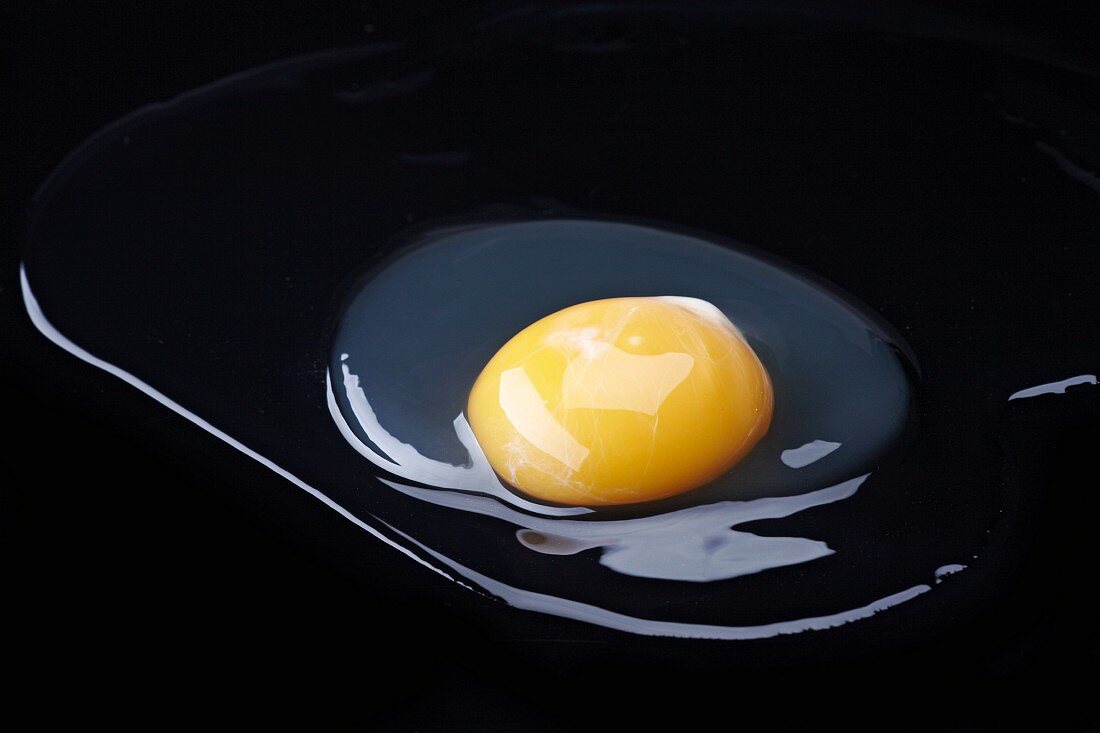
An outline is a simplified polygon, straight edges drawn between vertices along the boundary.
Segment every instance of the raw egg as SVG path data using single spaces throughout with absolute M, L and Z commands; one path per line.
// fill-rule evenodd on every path
M 598 505 L 623 504 L 662 498 L 693 489 L 724 473 L 754 446 L 770 424 L 773 392 L 765 368 L 739 331 L 718 308 L 700 299 L 684 297 L 631 297 L 606 299 L 571 306 L 537 321 L 510 339 L 487 364 L 472 388 L 466 413 L 475 436 L 493 469 L 513 487 L 539 499 L 565 504 Z
M 397 493 L 447 513 L 421 526 L 422 532 L 439 532 L 439 521 L 490 517 L 475 543 L 498 559 L 526 565 L 532 556 L 563 558 L 598 551 L 599 565 L 621 576 L 708 583 L 812 561 L 834 552 L 826 543 L 812 537 L 760 536 L 738 529 L 739 524 L 797 513 L 851 497 L 901 436 L 909 415 L 909 375 L 888 333 L 843 299 L 790 269 L 741 250 L 668 229 L 610 221 L 564 219 L 472 224 L 429 230 L 354 286 L 335 333 L 330 412 L 351 447 L 386 474 L 373 489 Z M 475 539 L 459 532 L 468 553 Z
M 334 402 L 356 443 L 383 457 L 382 467 L 416 482 L 491 495 L 526 510 L 650 514 L 719 501 L 796 495 L 842 483 L 868 472 L 901 435 L 909 416 L 909 375 L 890 337 L 847 302 L 791 270 L 745 252 L 671 230 L 620 222 L 563 219 L 445 227 L 413 235 L 416 242 L 353 286 L 333 341 Z

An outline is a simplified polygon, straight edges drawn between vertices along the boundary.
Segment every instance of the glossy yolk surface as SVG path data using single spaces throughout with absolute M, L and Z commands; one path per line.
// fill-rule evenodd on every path
M 509 340 L 488 363 L 472 387 L 466 414 L 477 440 L 496 472 L 517 489 L 542 500 L 575 505 L 612 505 L 658 499 L 690 490 L 719 476 L 740 460 L 769 428 L 773 399 L 769 377 L 751 347 L 718 309 L 706 301 L 676 297 L 634 297 L 594 301 L 572 306 L 539 320 Z

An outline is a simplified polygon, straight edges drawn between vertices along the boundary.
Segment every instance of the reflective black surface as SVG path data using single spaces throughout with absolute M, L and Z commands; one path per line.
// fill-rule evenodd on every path
M 503 64 L 495 93 L 461 99 L 478 110 L 478 126 L 464 119 L 441 131 L 426 122 L 364 128 L 361 151 L 341 149 L 322 163 L 303 154 L 292 177 L 263 169 L 273 137 L 227 151 L 204 147 L 189 162 L 211 178 L 193 173 L 157 188 L 135 185 L 150 160 L 123 158 L 117 181 L 143 191 L 146 219 L 112 218 L 110 207 L 85 207 L 77 196 L 67 216 L 38 221 L 27 248 L 28 274 L 35 279 L 35 241 L 50 241 L 51 227 L 85 236 L 65 242 L 70 280 L 34 280 L 43 304 L 76 299 L 75 315 L 48 312 L 62 332 L 98 333 L 105 317 L 113 324 L 104 347 L 116 356 L 148 352 L 162 339 L 191 360 L 172 397 L 189 406 L 202 402 L 217 381 L 264 413 L 210 403 L 221 425 L 253 426 L 272 455 L 285 452 L 278 430 L 301 412 L 286 396 L 324 370 L 325 338 L 337 296 L 319 271 L 353 272 L 370 263 L 363 241 L 380 241 L 420 217 L 460 215 L 492 202 L 531 211 L 533 190 L 554 201 L 541 205 L 660 219 L 737 237 L 828 277 L 879 311 L 905 334 L 924 370 L 921 425 L 952 427 L 917 456 L 943 486 L 956 487 L 959 511 L 938 512 L 946 536 L 969 517 L 980 495 L 1008 509 L 978 561 L 901 619 L 882 616 L 823 639 L 782 640 L 775 648 L 732 651 L 600 637 L 598 650 L 583 650 L 589 631 L 575 626 L 564 632 L 476 600 L 458 600 L 496 636 L 569 638 L 567 652 L 545 643 L 539 654 L 566 660 L 631 656 L 727 665 L 770 659 L 835 659 L 855 651 L 873 655 L 883 642 L 927 645 L 931 630 L 946 631 L 992 604 L 1002 609 L 991 626 L 1009 638 L 1020 633 L 1004 603 L 1036 611 L 1046 605 L 1026 593 L 1003 600 L 1021 563 L 1047 578 L 1029 590 L 1058 597 L 1088 565 L 1089 542 L 1080 536 L 1091 498 L 1050 491 L 1049 447 L 1064 428 L 1096 419 L 1094 389 L 1006 403 L 1009 394 L 1035 384 L 1096 371 L 1096 195 L 1086 173 L 1097 168 L 1089 131 L 1095 108 L 1094 81 L 1047 64 L 968 46 L 798 23 L 724 31 L 708 20 L 704 42 L 682 44 L 684 29 L 663 19 L 658 34 L 647 21 L 594 27 L 573 17 L 569 34 L 551 22 L 534 26 L 555 40 L 553 52 L 538 52 L 522 19 L 500 26 L 504 51 L 528 64 Z M 412 157 L 394 161 L 386 185 L 362 180 L 358 167 L 373 145 Z M 1058 628 L 1068 648 L 1088 650 L 1096 632 L 1081 606 Z M 648 116 L 625 114 L 606 100 L 639 106 L 661 81 L 682 91 Z M 506 150 L 493 167 L 537 184 L 522 192 L 508 178 L 478 173 L 477 143 Z M 173 422 L 159 437 L 196 464 L 193 433 Z M 229 293 L 240 303 L 270 302 L 283 309 L 259 320 L 256 308 L 230 308 L 214 292 Z M 261 164 L 252 178 L 244 165 L 227 177 L 218 165 L 225 151 Z M 433 40 L 399 51 L 403 59 L 455 52 Z M 975 642 L 958 631 L 938 652 L 943 662 Z M 310 264 L 291 256 L 318 235 L 338 248 L 318 248 Z M 433 149 L 398 151 L 394 136 L 431 137 Z M 240 348 L 259 344 L 290 357 L 276 366 Z M 326 104 L 347 104 L 363 88 L 353 76 Z M 364 216 L 363 186 L 369 188 L 390 218 Z M 880 528 L 884 541 L 904 537 L 905 511 Z M 1072 465 L 1089 440 L 1067 438 L 1060 459 Z M 275 230 L 264 258 L 241 258 L 242 246 L 257 246 Z M 443 66 L 431 83 L 444 91 L 457 63 Z M 212 449 L 210 476 L 235 460 Z M 603 95 L 578 95 L 580 71 Z M 204 242 L 217 263 L 192 255 L 195 241 Z M 559 132 L 597 119 L 581 138 Z M 524 119 L 556 132 L 532 138 Z M 99 184 L 84 193 L 104 200 L 113 190 Z M 493 53 L 473 43 L 472 66 Z M 914 475 L 913 504 L 920 511 L 921 475 Z M 476 148 L 471 160 L 437 156 Z M 235 290 L 215 289 L 212 284 L 232 275 Z M 333 539 L 339 555 L 359 540 Z M 63 452 L 65 431 L 47 431 Z M 257 208 L 251 194 L 276 190 Z M 392 109 L 397 97 L 382 95 L 379 109 Z M 1036 541 L 1035 526 L 1044 515 L 1047 533 Z M 824 676 L 806 673 L 799 683 L 811 686 Z M 927 654 L 924 678 L 939 669 Z M 141 268 L 167 257 L 170 267 Z M 413 205 L 435 198 L 431 212 Z M 103 381 L 79 369 L 80 380 Z M 141 324 L 162 323 L 159 334 Z

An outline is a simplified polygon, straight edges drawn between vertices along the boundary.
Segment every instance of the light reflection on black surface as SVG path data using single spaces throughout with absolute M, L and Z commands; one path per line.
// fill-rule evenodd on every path
M 1088 140 L 1095 114 L 1069 90 L 1095 88 L 1089 77 L 987 50 L 853 30 L 843 33 L 781 32 L 740 19 L 726 27 L 710 12 L 703 22 L 672 10 L 677 36 L 644 27 L 632 41 L 579 50 L 577 37 L 548 40 L 522 18 L 495 24 L 474 57 L 446 47 L 393 44 L 321 55 L 246 74 L 136 115 L 98 134 L 53 175 L 35 202 L 24 267 L 57 342 L 167 404 L 422 562 L 465 568 L 474 583 L 518 606 L 553 612 L 554 574 L 575 558 L 523 549 L 507 522 L 427 504 L 388 488 L 341 435 L 325 405 L 334 321 L 354 276 L 380 264 L 409 225 L 456 219 L 486 222 L 591 215 L 664 221 L 751 243 L 838 283 L 897 326 L 920 359 L 919 428 L 901 459 L 884 461 L 853 497 L 746 529 L 764 536 L 812 537 L 837 551 L 808 563 L 711 583 L 673 582 L 615 574 L 592 557 L 577 574 L 568 615 L 597 621 L 588 611 L 610 596 L 622 605 L 605 619 L 647 619 L 636 631 L 685 622 L 704 628 L 763 628 L 792 619 L 825 619 L 921 589 L 921 598 L 894 608 L 893 629 L 931 614 L 948 621 L 955 610 L 936 606 L 935 569 L 965 562 L 970 567 L 943 589 L 996 569 L 1016 538 L 999 535 L 1027 487 L 996 441 L 1000 416 L 1048 399 L 1072 403 L 1083 386 L 1008 404 L 1010 394 L 1097 370 L 1095 263 L 1100 211 L 1087 179 L 1069 174 L 1098 167 Z M 806 434 L 781 450 L 820 440 L 847 443 L 845 436 Z M 424 450 L 440 461 L 462 447 L 453 440 Z M 456 405 L 432 402 L 450 429 Z M 496 538 L 504 538 L 517 552 L 494 553 Z M 824 470 L 830 456 L 792 472 Z

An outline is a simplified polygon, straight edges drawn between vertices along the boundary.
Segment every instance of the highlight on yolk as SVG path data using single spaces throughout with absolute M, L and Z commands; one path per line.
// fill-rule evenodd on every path
M 612 505 L 654 500 L 685 492 L 713 480 L 738 462 L 768 430 L 774 400 L 770 380 L 761 362 L 735 326 L 711 303 L 690 297 L 617 297 L 574 305 L 539 320 L 510 339 L 487 364 L 470 391 L 467 416 L 474 435 L 495 471 L 515 488 L 538 499 L 572 505 Z

